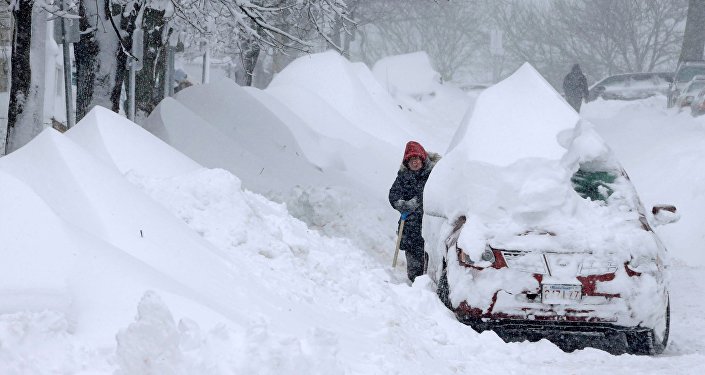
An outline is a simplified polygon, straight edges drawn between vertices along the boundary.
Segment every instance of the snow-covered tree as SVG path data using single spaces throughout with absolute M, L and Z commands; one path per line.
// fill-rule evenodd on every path
M 463 73 L 467 73 L 467 69 L 478 57 L 487 44 L 488 39 L 484 21 L 486 4 L 478 0 L 453 1 L 407 0 L 409 1 L 378 4 L 379 16 L 366 26 L 359 42 L 361 59 L 370 64 L 385 56 L 420 51 L 426 51 L 432 59 L 434 67 L 447 81 Z
M 233 17 L 230 9 L 222 5 L 228 0 L 220 0 L 211 3 L 213 9 L 201 24 L 212 26 L 208 31 L 214 34 L 210 41 L 221 53 L 231 56 L 242 68 L 238 73 L 238 82 L 246 86 L 252 83 L 252 75 L 261 56 L 269 58 L 274 71 L 278 71 L 299 55 L 305 53 L 317 52 L 325 48 L 333 48 L 341 50 L 342 46 L 332 38 L 332 31 L 341 24 L 349 28 L 352 24 L 348 9 L 342 0 L 258 0 L 250 2 L 257 6 L 256 13 L 245 12 L 246 18 Z
M 164 75 L 164 48 L 167 35 L 172 32 L 185 31 L 194 40 L 206 38 L 212 41 L 212 48 L 233 48 L 238 42 L 281 49 L 291 48 L 306 51 L 316 44 L 299 31 L 313 28 L 321 36 L 336 16 L 346 17 L 344 3 L 340 0 L 218 0 L 202 1 L 180 0 L 81 0 L 82 12 L 82 38 L 76 49 L 76 59 L 79 72 L 78 119 L 95 105 L 102 105 L 118 111 L 120 107 L 120 95 L 127 74 L 126 65 L 127 58 L 131 52 L 131 34 L 137 27 L 144 30 L 146 51 L 143 71 L 138 75 L 137 84 L 138 99 L 137 107 L 147 112 L 161 99 Z M 244 48 L 243 51 L 256 51 L 256 48 Z M 165 27 L 166 21 L 170 22 L 169 27 Z M 108 11 L 110 4 L 113 11 Z
M 586 73 L 596 78 L 615 73 L 650 71 L 670 68 L 675 64 L 682 35 L 687 5 L 686 0 L 652 0 L 644 1 L 622 0 L 582 0 L 535 2 L 527 2 L 519 0 L 504 0 L 493 3 L 492 15 L 496 23 L 504 33 L 504 46 L 509 58 L 517 63 L 528 61 L 538 68 L 554 84 L 560 82 L 572 64 L 580 63 Z

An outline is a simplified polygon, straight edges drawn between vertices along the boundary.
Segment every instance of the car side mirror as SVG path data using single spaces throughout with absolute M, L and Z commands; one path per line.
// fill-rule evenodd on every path
M 674 205 L 661 204 L 659 205 L 654 205 L 652 209 L 652 213 L 654 218 L 654 224 L 658 226 L 672 223 L 676 222 L 680 219 L 680 215 Z

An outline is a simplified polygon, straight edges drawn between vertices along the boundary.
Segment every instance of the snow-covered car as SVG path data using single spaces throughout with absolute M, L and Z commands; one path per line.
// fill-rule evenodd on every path
M 647 98 L 659 94 L 666 95 L 669 85 L 673 80 L 673 73 L 669 72 L 650 72 L 646 73 L 631 73 L 615 75 L 607 77 L 599 81 L 590 87 L 587 101 L 591 101 L 600 98 L 607 100 L 634 100 Z
M 670 108 L 676 104 L 676 100 L 680 95 L 683 88 L 689 82 L 697 75 L 705 75 L 705 61 L 701 60 L 695 61 L 684 61 L 680 63 L 676 69 L 672 83 L 669 86 L 667 96 L 667 107 Z
M 692 78 L 683 88 L 680 94 L 676 99 L 675 106 L 680 109 L 684 107 L 690 106 L 693 101 L 698 93 L 705 87 L 705 75 L 699 75 Z
M 705 114 L 705 89 L 701 89 L 692 101 L 690 106 L 691 110 L 691 115 L 695 117 Z
M 594 346 L 615 353 L 655 354 L 663 351 L 668 341 L 670 313 L 666 249 L 651 227 L 678 220 L 675 206 L 657 205 L 649 214 L 645 211 L 629 178 L 601 137 L 564 102 L 559 94 L 527 63 L 510 77 L 483 92 L 478 98 L 472 113 L 460 127 L 448 151 L 430 176 L 424 196 L 426 214 L 423 224 L 429 258 L 428 274 L 436 281 L 438 296 L 458 318 L 479 331 L 493 330 L 507 341 L 549 339 L 565 350 Z M 511 112 L 502 109 L 508 99 L 517 104 Z

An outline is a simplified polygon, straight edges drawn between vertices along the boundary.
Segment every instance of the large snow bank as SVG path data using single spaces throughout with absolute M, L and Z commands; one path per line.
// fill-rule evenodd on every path
M 415 130 L 383 88 L 377 83 L 368 68 L 359 63 L 353 64 L 334 51 L 304 56 L 294 61 L 275 77 L 267 88 L 277 98 L 276 88 L 295 87 L 297 91 L 308 91 L 314 93 L 335 110 L 354 126 L 356 131 L 361 131 L 387 142 L 400 152 L 407 141 L 424 135 Z M 345 123 L 330 123 L 326 126 L 334 127 L 345 126 Z M 289 106 L 296 111 L 295 106 Z M 423 143 L 425 139 L 419 139 Z
M 374 64 L 372 71 L 375 77 L 392 96 L 412 96 L 420 99 L 426 96 L 434 94 L 440 85 L 441 79 L 440 74 L 433 69 L 429 58 L 425 50 L 407 54 L 386 57 L 381 59 Z
M 119 172 L 56 131 L 46 130 L 23 148 L 0 160 L 4 206 L 13 210 L 2 210 L 0 235 L 3 239 L 2 254 L 2 294 L 12 298 L 3 298 L 1 311 L 48 310 L 64 312 L 73 332 L 102 341 L 113 339 L 104 332 L 114 332 L 131 319 L 133 305 L 147 289 L 159 290 L 171 299 L 189 301 L 188 314 L 196 314 L 194 306 L 208 306 L 211 315 L 239 316 L 227 301 L 236 301 L 241 298 L 231 289 L 219 290 L 222 286 L 234 283 L 237 279 L 230 271 L 223 254 L 123 178 Z M 140 137 L 123 136 L 128 144 L 144 144 Z M 92 115 L 76 127 L 84 126 L 97 117 Z M 152 137 L 135 125 L 131 125 L 143 136 Z M 113 129 L 112 134 L 125 134 L 123 129 Z M 142 158 L 160 155 L 142 154 Z M 173 165 L 178 158 L 165 164 Z
M 427 129 L 433 129 L 427 137 L 435 137 L 429 147 L 442 147 L 437 149 L 440 153 L 447 147 L 447 143 L 460 124 L 463 117 L 476 98 L 475 95 L 468 95 L 457 87 L 447 84 L 442 84 L 440 76 L 432 67 L 428 55 L 424 52 L 413 53 L 386 57 L 374 64 L 373 72 L 376 79 L 388 92 L 396 103 L 402 110 L 411 123 L 415 124 L 414 129 L 419 129 L 424 133 L 429 133 Z
M 145 128 L 188 156 L 206 167 L 226 169 L 238 176 L 246 187 L 263 193 L 287 191 L 298 185 L 308 186 L 320 184 L 324 179 L 321 169 L 308 160 L 289 127 L 265 106 L 232 81 L 224 80 L 212 84 L 193 86 L 180 92 L 175 99 L 168 98 L 159 105 L 145 122 Z M 326 179 L 335 179 L 333 173 Z
M 166 98 L 146 121 L 145 128 L 206 167 L 226 169 L 236 175 L 247 189 L 263 194 L 274 200 L 288 204 L 292 213 L 309 225 L 333 237 L 356 232 L 352 237 L 356 244 L 377 251 L 393 246 L 393 232 L 382 223 L 394 220 L 395 213 L 386 202 L 386 196 L 399 166 L 404 144 L 392 145 L 362 130 L 348 120 L 315 93 L 292 85 L 276 90 L 292 100 L 286 102 L 266 91 L 250 88 L 243 89 L 229 82 L 203 85 L 180 92 L 176 99 Z M 291 155 L 288 147 L 272 148 L 271 144 L 276 140 L 280 143 L 295 142 L 301 155 Z M 212 98 L 221 105 L 204 106 L 209 113 L 195 113 L 204 110 L 189 102 Z M 378 229 L 372 233 L 355 224 L 361 220 L 379 222 Z M 248 132 L 258 132 L 256 137 L 247 137 Z M 237 115 L 240 110 L 248 115 Z M 363 97 L 366 92 L 357 92 Z

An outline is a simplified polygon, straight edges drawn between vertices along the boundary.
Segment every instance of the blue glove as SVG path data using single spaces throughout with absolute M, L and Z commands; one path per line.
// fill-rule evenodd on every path
M 403 221 L 407 219 L 407 218 L 410 214 L 410 212 L 402 212 L 401 215 L 401 220 L 403 220 Z

